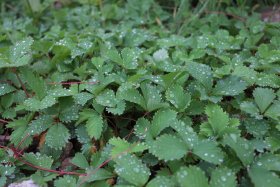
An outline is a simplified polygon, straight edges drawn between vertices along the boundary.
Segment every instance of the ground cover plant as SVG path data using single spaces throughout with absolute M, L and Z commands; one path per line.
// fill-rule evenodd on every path
M 280 185 L 280 130 L 280 62 L 280 24 L 261 21 L 261 15 L 255 12 L 262 1 L 220 1 L 108 0 L 80 0 L 42 1 L 36 0 L 16 1 L 1 1 L 0 48 L 0 175 L 0 186 L 31 179 L 39 186 L 73 187 L 80 186 L 104 187 L 108 186 L 127 187 L 138 186 L 161 187 L 233 187 L 237 186 L 276 187 Z

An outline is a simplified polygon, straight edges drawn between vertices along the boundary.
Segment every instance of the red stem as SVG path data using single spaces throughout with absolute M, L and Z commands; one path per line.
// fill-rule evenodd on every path
M 243 22 L 247 21 L 246 20 L 245 18 L 229 13 L 228 13 L 217 11 L 210 11 L 206 10 L 205 13 L 208 14 L 217 14 L 221 15 L 230 16 Z
M 0 119 L 0 122 L 6 124 L 10 122 L 2 119 Z
M 3 149 L 8 149 L 12 151 L 13 151 L 14 155 L 15 158 L 21 162 L 35 169 L 36 169 L 48 172 L 55 173 L 61 175 L 72 175 L 85 176 L 88 174 L 82 173 L 73 172 L 67 171 L 62 171 L 64 170 L 59 171 L 45 168 L 38 166 L 34 165 L 31 163 L 27 161 L 22 158 L 22 154 L 16 149 L 8 148 L 10 147 L 2 146 L 0 144 L 0 148 Z
M 26 161 L 19 157 L 18 160 L 31 167 L 36 169 L 52 173 L 55 173 L 61 175 L 76 175 L 81 176 L 85 176 L 88 174 L 82 173 L 73 172 L 67 171 L 62 171 L 64 170 L 59 171 L 45 168 L 31 164 L 30 162 Z
M 30 97 L 29 93 L 28 93 L 26 88 L 19 76 L 15 68 L 13 68 L 13 72 L 14 72 L 17 78 L 20 83 L 20 84 L 24 91 L 27 98 L 31 98 Z
M 99 82 L 50 82 L 47 84 L 54 85 L 58 85 L 56 84 L 65 85 L 80 84 L 96 84 Z
M 27 133 L 24 137 L 19 143 L 16 149 L 19 149 L 20 147 L 29 136 L 31 134 Z M 21 151 L 20 150 L 20 152 L 21 152 Z

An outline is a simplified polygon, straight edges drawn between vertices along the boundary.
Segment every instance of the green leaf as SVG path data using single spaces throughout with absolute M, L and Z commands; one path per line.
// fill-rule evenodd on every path
M 122 65 L 122 59 L 118 51 L 116 50 L 118 49 L 112 48 L 107 48 L 102 52 L 104 52 L 104 56 L 105 58 L 109 58 L 111 61 L 115 62 L 120 65 Z
M 264 88 L 256 88 L 253 93 L 254 99 L 259 108 L 261 113 L 263 113 L 268 107 L 272 102 L 275 99 L 276 95 L 272 89 Z
M 267 170 L 280 171 L 280 155 L 278 154 L 265 153 L 265 154 L 258 156 L 258 157 L 255 161 L 254 163 L 256 165 L 254 166 L 261 167 Z
M 76 187 L 77 185 L 77 181 L 74 177 L 65 175 L 66 176 L 61 177 L 54 181 L 54 186 L 57 187 L 66 187 L 64 186 L 71 187 Z
M 166 92 L 166 96 L 167 100 L 175 106 L 180 111 L 182 111 L 188 107 L 191 101 L 191 95 L 189 93 L 185 93 L 184 89 L 179 85 L 177 84 L 175 84 L 169 88 Z
M 99 139 L 101 136 L 101 135 L 103 128 L 103 120 L 101 116 L 95 112 L 93 112 L 89 118 L 86 123 L 86 127 L 88 134 L 91 138 Z
M 87 169 L 87 173 L 88 175 L 84 177 L 81 177 L 80 180 L 81 182 L 85 181 L 89 182 L 98 181 L 106 179 L 113 178 L 114 176 L 115 175 L 110 172 L 102 168 L 97 169 L 93 169 L 89 168 L 91 169 Z
M 51 126 L 53 122 L 53 118 L 49 115 L 42 115 L 40 116 L 36 119 L 32 121 L 27 129 L 27 132 L 31 135 L 39 134 L 46 130 L 47 129 Z
M 77 166 L 83 169 L 85 169 L 89 167 L 89 165 L 85 157 L 82 153 L 76 153 L 74 157 L 73 159 L 72 157 L 71 163 L 72 163 Z
M 210 186 L 213 187 L 236 187 L 237 185 L 235 173 L 230 170 L 231 169 L 225 168 L 218 168 L 213 171 L 212 170 L 211 177 Z
M 193 77 L 203 84 L 206 88 L 211 88 L 212 86 L 213 81 L 212 72 L 211 68 L 207 65 L 194 62 L 187 62 L 186 65 L 186 69 L 191 75 Z
M 266 111 L 264 115 L 272 118 L 276 120 L 278 120 L 280 116 L 280 111 L 279 113 L 280 109 L 280 101 L 278 100 L 274 100 L 272 104 Z
M 181 167 L 177 173 L 176 172 L 176 177 L 180 187 L 185 187 L 189 186 L 194 187 L 208 187 L 208 181 L 203 171 L 199 168 L 195 166 L 192 166 L 188 167 Z
M 37 98 L 40 100 L 44 98 L 46 96 L 47 92 L 47 88 L 45 82 L 42 78 L 35 74 L 29 69 L 25 68 L 21 68 L 21 70 L 20 70 L 23 76 L 27 83 L 30 87 L 35 93 Z
M 48 95 L 54 97 L 54 98 L 65 97 L 74 95 L 74 94 L 73 90 L 64 88 L 56 88 L 48 91 Z
M 227 113 L 225 113 L 219 105 L 207 105 L 205 111 L 208 117 L 208 121 L 211 126 L 213 130 L 214 134 L 219 135 L 221 135 L 224 130 L 228 127 L 229 122 L 229 118 Z
M 256 81 L 257 77 L 257 72 L 253 70 L 253 69 L 246 66 L 237 66 L 236 68 L 235 66 L 234 72 L 231 74 L 241 78 L 247 82 L 247 83 L 252 84 Z
M 85 126 L 80 125 L 80 126 L 77 127 L 75 131 L 76 133 L 77 138 L 80 143 L 86 143 L 90 142 L 91 139 L 88 134 Z
M 2 84 L 0 84 L 0 96 L 10 93 L 16 90 L 15 89 L 13 86 L 12 86 L 6 83 Z
M 144 108 L 145 108 L 145 102 L 143 97 L 139 92 L 138 90 L 134 88 L 130 85 L 126 84 L 124 84 L 120 86 L 117 92 L 117 97 L 124 100 L 134 103 L 138 104 Z
M 245 139 L 240 137 L 235 134 L 225 135 L 223 142 L 234 150 L 239 159 L 241 160 L 244 165 L 246 165 L 250 164 L 253 160 L 254 156 L 254 152 L 253 148 L 248 141 L 248 140 Z
M 160 187 L 158 186 L 163 187 L 175 187 L 175 182 L 171 180 L 168 176 L 156 176 L 155 178 L 150 181 L 147 185 L 147 187 Z
M 85 92 L 80 92 L 82 93 L 79 93 L 73 96 L 76 103 L 80 105 L 84 106 L 87 102 L 88 101 L 93 98 L 93 95 L 89 93 Z
M 150 120 L 148 120 L 144 118 L 139 118 L 136 123 L 134 130 L 134 132 L 137 136 L 138 138 L 143 139 L 149 140 L 152 139 L 151 130 L 150 132 L 151 125 L 149 121 Z
M 252 181 L 255 186 L 256 187 L 262 187 L 266 186 L 273 187 L 278 187 L 280 183 L 280 180 L 278 176 L 274 173 L 260 167 L 251 167 L 249 170 L 249 175 Z
M 218 81 L 214 89 L 213 90 L 213 94 L 216 95 L 220 95 L 233 96 L 237 95 L 241 93 L 245 90 L 247 86 L 246 82 L 242 80 L 237 77 L 233 76 L 230 76 L 226 78 Z
M 150 172 L 146 165 L 143 164 L 136 156 L 128 154 L 126 154 L 124 155 L 118 156 L 115 160 L 116 164 L 115 169 L 116 173 L 122 178 L 129 182 L 129 183 L 133 184 L 137 186 L 143 186 L 147 181 L 151 173 Z
M 116 156 L 120 154 L 125 152 L 130 153 L 138 152 L 142 152 L 149 148 L 143 143 L 134 143 L 132 144 L 123 139 L 119 138 L 111 138 L 108 143 L 114 146 L 112 149 L 111 155 L 114 156 Z
M 115 94 L 113 90 L 106 89 L 96 97 L 96 99 L 97 103 L 103 106 L 106 106 L 106 110 L 111 113 L 120 115 L 121 114 L 124 112 L 125 108 L 125 103 L 124 101 L 117 98 L 116 98 Z
M 71 106 L 64 109 L 63 109 L 59 115 L 59 117 L 60 121 L 68 123 L 76 120 L 79 118 L 79 111 L 81 107 L 78 105 L 73 104 L 72 106 L 71 104 Z
M 143 83 L 142 85 L 141 83 L 141 90 L 143 94 L 144 98 L 146 104 L 145 109 L 150 112 L 155 110 L 161 108 L 168 106 L 167 104 L 162 102 L 162 96 L 160 92 L 159 91 L 156 86 L 151 86 L 153 85 Z
M 29 37 L 17 42 L 15 45 L 10 48 L 9 58 L 2 57 L 0 60 L 0 68 L 11 67 L 17 67 L 21 66 L 26 65 L 30 62 L 32 58 L 32 54 L 31 47 L 34 41 L 31 37 Z
M 198 137 L 196 133 L 191 126 L 191 120 L 189 119 L 185 121 L 187 122 L 179 121 L 177 120 L 172 123 L 172 128 L 174 128 L 180 136 L 190 149 L 194 149 L 192 148 L 199 143 L 199 141 Z
M 41 155 L 40 153 L 33 154 L 35 153 L 25 153 L 23 157 L 24 157 L 25 160 L 34 165 L 44 168 L 50 169 L 52 165 L 54 160 L 49 156 L 45 155 Z
M 149 152 L 151 153 L 157 157 L 161 160 L 169 161 L 170 159 L 171 161 L 173 160 L 182 158 L 187 153 L 188 149 L 187 145 L 179 138 L 173 135 L 169 135 L 165 134 L 157 138 L 155 141 L 151 142 L 150 141 L 150 145 Z
M 159 110 L 159 111 L 155 113 L 153 118 L 152 123 L 150 130 L 151 130 L 151 134 L 155 137 L 164 129 L 170 126 L 172 122 L 176 119 L 177 113 L 175 111 L 168 109 L 162 109 L 164 110 Z
M 169 58 L 168 51 L 165 49 L 160 49 L 158 50 L 153 53 L 153 57 L 155 61 L 163 61 Z
M 115 107 L 117 103 L 117 99 L 115 98 L 115 94 L 113 90 L 104 90 L 103 92 L 99 94 L 96 98 L 97 103 L 104 106 L 111 107 Z
M 268 86 L 274 88 L 278 88 L 280 87 L 280 83 L 279 76 L 275 74 L 263 73 L 259 73 L 258 76 L 258 80 L 257 78 L 256 84 L 260 86 Z
M 16 167 L 15 166 L 3 165 L 1 163 L 0 168 L 0 172 L 1 176 L 8 176 L 12 175 L 15 171 Z
M 24 105 L 26 110 L 31 111 L 36 111 L 45 109 L 52 106 L 57 102 L 55 98 L 51 96 L 48 95 L 41 100 L 39 100 L 35 98 L 30 98 L 24 101 Z
M 224 155 L 221 149 L 218 147 L 216 142 L 214 141 L 205 140 L 201 141 L 195 145 L 192 152 L 198 156 L 202 159 L 208 162 L 215 164 L 220 164 L 222 163 L 224 159 Z
M 136 69 L 138 65 L 137 61 L 138 55 L 138 51 L 135 49 L 128 48 L 124 48 L 121 52 L 122 58 L 122 64 L 124 68 L 129 69 Z
M 251 114 L 252 117 L 263 118 L 259 115 L 259 111 L 256 105 L 252 102 L 249 102 L 245 101 L 240 104 L 240 109 L 245 112 Z
M 65 147 L 70 137 L 70 134 L 68 130 L 63 124 L 59 123 L 50 127 L 48 131 L 45 139 L 46 141 L 46 143 L 49 147 L 60 150 L 64 147 Z

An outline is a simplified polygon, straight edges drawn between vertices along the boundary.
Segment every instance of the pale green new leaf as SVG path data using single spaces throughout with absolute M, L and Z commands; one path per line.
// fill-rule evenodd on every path
M 203 171 L 199 168 L 195 166 L 186 167 L 184 166 L 183 168 L 182 166 L 176 174 L 176 177 L 180 187 L 208 187 L 208 180 L 205 175 L 204 171 Z
M 182 139 L 173 135 L 164 134 L 159 137 L 154 141 L 149 144 L 150 145 L 149 152 L 156 156 L 157 157 L 161 160 L 163 160 L 167 161 L 179 159 L 183 157 L 187 153 L 188 149 L 187 145 L 184 143 Z
M 128 154 L 118 156 L 115 160 L 116 164 L 115 169 L 116 173 L 122 178 L 129 182 L 129 183 L 133 184 L 137 186 L 143 186 L 147 181 L 151 173 L 147 166 L 142 163 L 136 156 Z
M 70 135 L 69 131 L 63 124 L 59 123 L 58 123 L 49 128 L 49 129 L 46 136 L 45 141 L 46 139 L 46 143 L 49 147 L 60 150 L 64 147 L 65 147 L 70 137 Z
M 259 108 L 261 113 L 263 113 L 268 107 L 272 102 L 275 99 L 276 95 L 272 89 L 264 88 L 256 88 L 253 92 L 254 99 Z

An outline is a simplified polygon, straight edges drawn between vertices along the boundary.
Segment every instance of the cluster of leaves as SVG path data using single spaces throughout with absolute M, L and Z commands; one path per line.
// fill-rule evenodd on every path
M 16 159 L 10 149 L 0 149 L 0 186 L 31 177 L 40 186 L 53 185 L 57 187 L 72 186 L 115 186 L 122 187 L 139 186 L 156 187 L 160 186 L 227 187 L 241 186 L 272 187 L 279 187 L 280 157 L 279 153 L 280 145 L 280 77 L 280 38 L 279 34 L 280 24 L 262 22 L 259 15 L 254 13 L 249 16 L 246 11 L 229 7 L 225 10 L 231 14 L 242 15 L 245 20 L 235 19 L 225 14 L 209 14 L 194 17 L 180 32 L 179 36 L 173 28 L 176 15 L 153 0 L 112 1 L 108 3 L 96 0 L 90 1 L 79 0 L 67 6 L 68 1 L 57 1 L 60 5 L 29 0 L 33 17 L 26 16 L 24 12 L 8 11 L 3 13 L 0 28 L 0 106 L 1 120 L 9 122 L 1 124 L 0 133 L 4 136 L 9 135 L 9 146 L 13 145 L 25 150 L 20 160 Z M 87 176 L 60 175 L 39 168 L 56 170 L 75 171 Z M 22 159 L 36 166 L 38 170 L 24 164 Z M 2 7 L 9 9 L 11 7 L 4 3 Z

